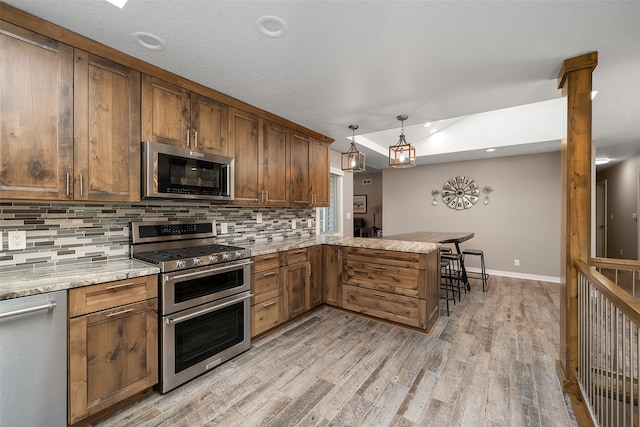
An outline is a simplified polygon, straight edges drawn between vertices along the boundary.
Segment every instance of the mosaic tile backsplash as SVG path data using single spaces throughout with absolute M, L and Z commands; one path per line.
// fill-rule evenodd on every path
M 2 248 L 0 252 L 0 269 L 27 269 L 43 265 L 56 265 L 130 257 L 130 221 L 171 221 L 195 219 L 216 220 L 218 243 L 238 245 L 282 240 L 291 237 L 310 237 L 315 235 L 315 208 L 249 207 L 190 204 L 166 201 L 124 205 L 0 202 L 0 230 L 2 234 Z M 26 230 L 26 250 L 8 250 L 8 231 Z M 221 223 L 227 223 L 228 233 L 221 234 Z M 258 224 L 256 218 L 258 213 L 262 213 L 262 223 Z M 297 229 L 292 229 L 292 222 L 295 218 Z

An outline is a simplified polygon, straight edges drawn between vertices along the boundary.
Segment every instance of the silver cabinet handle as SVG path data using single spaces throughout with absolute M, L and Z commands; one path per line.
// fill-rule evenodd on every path
M 339 262 L 342 258 L 342 249 L 338 249 L 338 256 L 337 258 Z
M 110 313 L 105 316 L 110 317 L 111 317 L 123 314 L 130 312 L 134 310 L 133 308 L 129 308 L 121 311 Z
M 198 135 L 197 130 L 194 130 L 194 147 L 198 147 Z
M 372 293 L 372 295 L 377 297 L 384 298 L 385 298 L 385 295 L 378 293 Z
M 70 177 L 68 172 L 66 175 L 66 195 L 69 195 L 70 187 Z
M 267 308 L 276 304 L 276 301 L 270 301 L 272 302 L 265 303 L 263 304 L 263 308 Z
M 190 129 L 187 129 L 186 138 L 186 143 L 187 147 L 190 147 Z
M 81 172 L 80 177 L 80 194 L 82 197 L 83 193 L 83 175 Z
M 269 197 L 268 190 L 266 190 L 266 198 L 265 202 L 268 203 L 269 201 Z
M 275 270 L 270 272 L 265 273 L 264 272 L 263 277 L 266 277 L 271 276 L 276 274 Z
M 130 286 L 135 284 L 132 282 L 128 282 L 126 283 L 116 285 L 112 285 L 105 288 L 107 290 L 115 289 Z
M 57 306 L 57 301 L 51 301 L 46 304 L 31 307 L 12 311 L 4 313 L 0 313 L 0 319 L 12 317 L 24 314 L 45 310 L 54 310 Z
M 377 270 L 385 270 L 385 267 L 384 266 L 380 266 L 374 265 L 371 267 Z
M 269 256 L 264 256 L 263 255 L 262 260 L 266 260 L 275 258 L 277 256 L 275 255 L 267 255 Z

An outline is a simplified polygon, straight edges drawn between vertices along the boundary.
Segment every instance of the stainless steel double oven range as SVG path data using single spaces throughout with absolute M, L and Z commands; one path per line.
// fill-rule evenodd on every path
M 178 386 L 249 349 L 251 345 L 250 338 L 250 251 L 238 247 L 215 244 L 215 225 L 209 221 L 175 222 L 131 222 L 132 238 L 131 257 L 157 265 L 161 271 L 159 278 L 160 391 L 164 393 Z

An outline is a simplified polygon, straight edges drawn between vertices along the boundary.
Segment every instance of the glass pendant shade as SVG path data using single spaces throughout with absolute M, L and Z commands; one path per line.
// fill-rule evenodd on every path
M 366 154 L 358 150 L 355 143 L 355 131 L 358 127 L 358 125 L 350 125 L 349 127 L 353 132 L 352 140 L 349 151 L 342 153 L 341 170 L 348 172 L 364 172 L 366 167 Z
M 412 167 L 416 166 L 416 149 L 407 142 L 404 133 L 403 122 L 409 117 L 405 115 L 401 115 L 396 118 L 402 122 L 402 128 L 399 140 L 395 145 L 389 147 L 389 164 L 391 167 L 398 168 Z

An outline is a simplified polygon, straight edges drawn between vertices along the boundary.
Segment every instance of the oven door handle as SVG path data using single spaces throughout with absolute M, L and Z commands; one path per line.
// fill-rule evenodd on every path
M 227 302 L 192 313 L 187 315 L 174 318 L 167 318 L 166 321 L 167 324 L 172 324 L 180 322 L 194 318 L 213 311 L 232 305 L 250 298 L 254 295 L 249 293 L 247 295 L 239 297 Z
M 205 270 L 201 270 L 196 272 L 174 275 L 168 275 L 167 278 L 169 280 L 177 280 L 195 276 L 201 276 L 210 275 L 223 272 L 235 270 L 243 268 L 248 265 L 252 264 L 252 261 L 249 260 L 236 263 L 232 265 L 227 265 L 222 267 L 218 267 Z

